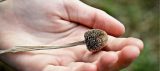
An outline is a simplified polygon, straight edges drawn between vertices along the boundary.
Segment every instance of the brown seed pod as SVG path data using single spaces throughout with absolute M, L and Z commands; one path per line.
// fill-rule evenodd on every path
M 95 52 L 100 51 L 104 46 L 105 48 L 108 38 L 107 33 L 105 31 L 98 29 L 95 29 L 87 31 L 84 35 L 86 45 L 88 50 L 92 52 Z

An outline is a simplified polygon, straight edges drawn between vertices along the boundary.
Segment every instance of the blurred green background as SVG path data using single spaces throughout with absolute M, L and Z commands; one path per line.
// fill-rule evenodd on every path
M 139 38 L 144 41 L 144 49 L 141 53 L 141 54 L 135 62 L 125 69 L 121 70 L 122 71 L 160 71 L 160 50 L 160 17 L 160 10 L 159 4 L 160 2 L 159 0 L 81 0 L 88 4 L 97 8 L 101 9 L 105 11 L 120 21 L 124 24 L 126 28 L 126 33 L 122 36 L 126 37 L 130 37 L 130 36 L 134 37 Z
M 145 46 L 143 51 L 141 53 L 137 60 L 128 67 L 120 71 L 160 71 L 160 22 L 160 13 L 160 9 L 159 5 L 160 1 L 158 0 L 80 0 L 90 5 L 103 10 L 107 12 L 109 14 L 121 21 L 125 26 L 126 28 L 126 33 L 122 36 L 127 37 L 131 36 L 134 37 L 139 38 L 144 41 Z M 9 67 L 1 62 L 0 63 L 0 71 L 15 71 Z

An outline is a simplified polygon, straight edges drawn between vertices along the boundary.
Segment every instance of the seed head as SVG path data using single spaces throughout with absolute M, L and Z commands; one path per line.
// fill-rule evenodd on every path
M 98 29 L 95 29 L 87 31 L 84 35 L 86 45 L 88 50 L 92 52 L 95 52 L 100 51 L 104 46 L 105 48 L 108 38 L 107 33 L 105 31 Z

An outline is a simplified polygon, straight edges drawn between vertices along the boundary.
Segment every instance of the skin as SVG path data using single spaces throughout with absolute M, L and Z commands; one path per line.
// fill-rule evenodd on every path
M 118 38 L 114 36 L 119 36 L 123 34 L 125 30 L 124 26 L 118 21 L 106 13 L 98 9 L 96 9 L 85 4 L 78 0 L 46 0 L 7 0 L 7 1 L 0 3 L 0 45 L 1 49 L 5 49 L 10 48 L 17 45 L 61 45 L 84 39 L 83 34 L 88 30 L 92 28 L 101 29 L 105 31 L 110 35 L 108 40 L 107 45 L 103 50 L 97 53 L 92 53 L 87 50 L 85 45 L 82 45 L 69 48 L 59 49 L 47 50 L 43 50 L 27 52 L 12 54 L 6 54 L 0 55 L 0 59 L 7 63 L 15 68 L 20 71 L 118 71 L 126 67 L 134 61 L 138 56 L 143 48 L 143 43 L 141 40 L 134 38 Z

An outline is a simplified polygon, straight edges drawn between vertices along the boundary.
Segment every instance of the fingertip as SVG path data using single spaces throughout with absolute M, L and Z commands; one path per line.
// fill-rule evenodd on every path
M 100 62 L 101 63 L 105 65 L 108 64 L 106 65 L 111 65 L 115 63 L 116 63 L 117 59 L 118 61 L 118 57 L 114 52 L 110 52 L 105 54 L 101 57 Z
M 109 33 L 107 34 L 112 35 L 114 35 L 112 36 L 118 37 L 124 34 L 125 33 L 125 29 L 124 25 L 117 20 L 115 18 L 115 22 L 116 22 L 118 23 L 113 23 L 111 24 L 115 24 L 114 29 L 110 29 L 113 30 Z
M 113 66 L 118 70 L 122 69 L 128 66 L 139 56 L 140 52 L 139 48 L 136 46 L 127 46 L 123 48 L 118 54 L 119 54 L 119 58 L 118 62 Z
M 105 31 L 110 35 L 115 36 L 122 36 L 120 35 L 124 34 L 125 30 L 125 28 L 123 24 L 119 21 L 105 12 L 101 10 L 97 9 L 95 11 L 95 16 L 96 14 L 94 23 L 93 28 L 101 29 Z
M 120 29 L 118 33 L 117 31 L 117 36 L 120 36 L 124 34 L 125 32 L 125 27 L 120 21 L 119 25 L 120 27 L 119 26 Z
M 131 61 L 135 60 L 138 56 L 139 56 L 140 52 L 139 48 L 136 46 L 126 46 L 125 48 L 124 46 L 124 50 L 123 48 L 120 54 L 123 59 L 130 62 Z
M 136 47 L 140 49 L 138 50 L 143 50 L 144 46 L 143 41 L 139 39 L 131 37 L 127 38 L 117 38 L 110 36 L 109 35 L 107 43 L 107 47 L 105 47 L 105 51 L 106 50 L 119 51 L 123 49 L 124 47 L 129 46 L 138 46 Z
M 76 22 L 80 24 L 84 25 L 91 28 L 100 29 L 105 31 L 109 34 L 114 36 L 118 36 L 122 35 L 125 31 L 124 25 L 120 22 L 108 14 L 106 12 L 96 8 L 90 6 L 80 1 L 75 1 L 77 2 L 74 2 L 72 6 L 70 3 L 65 6 L 68 8 L 69 8 L 68 11 L 69 15 L 69 19 L 67 19 L 65 20 L 70 20 L 74 22 Z
M 124 34 L 125 33 L 125 29 L 123 25 L 121 24 L 119 24 L 119 27 L 116 27 L 120 29 L 115 30 L 113 34 L 112 35 L 116 37 L 118 37 Z
M 139 39 L 131 37 L 127 38 L 125 42 L 127 43 L 125 44 L 137 46 L 140 50 L 142 50 L 144 46 L 143 41 Z
M 98 63 L 98 70 L 100 71 L 104 71 L 110 69 L 110 67 L 112 67 L 118 60 L 118 55 L 117 54 L 113 52 L 109 52 L 109 53 L 104 54 L 100 59 Z
M 120 21 L 115 18 L 111 16 L 110 17 L 111 23 L 109 23 L 113 25 L 111 31 L 112 29 L 112 33 L 109 35 L 112 35 L 116 37 L 118 37 L 124 34 L 125 32 L 125 27 Z

